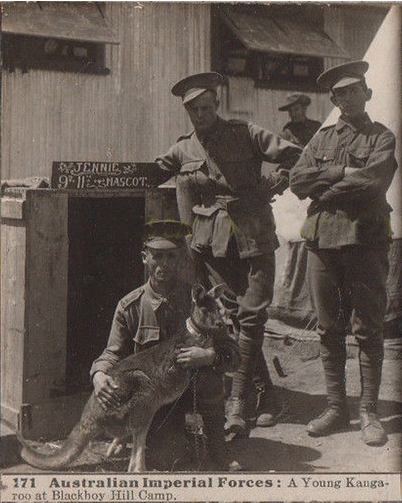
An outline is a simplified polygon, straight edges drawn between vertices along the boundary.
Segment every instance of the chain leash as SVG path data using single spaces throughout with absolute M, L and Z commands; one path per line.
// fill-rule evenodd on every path
M 192 377 L 191 377 L 186 385 L 186 386 L 182 392 L 173 403 L 172 405 L 169 409 L 166 415 L 163 420 L 157 428 L 158 431 L 161 427 L 162 427 L 169 417 L 177 405 L 178 402 L 195 379 L 196 379 L 198 370 L 196 371 Z
M 201 467 L 202 461 L 201 450 L 205 450 L 205 446 L 204 437 L 197 429 L 194 433 L 195 448 L 196 458 L 198 467 L 198 471 Z M 192 383 L 193 399 L 193 412 L 194 416 L 199 415 L 198 410 L 197 382 L 198 374 L 198 370 L 196 370 Z M 202 446 L 200 445 L 202 441 Z

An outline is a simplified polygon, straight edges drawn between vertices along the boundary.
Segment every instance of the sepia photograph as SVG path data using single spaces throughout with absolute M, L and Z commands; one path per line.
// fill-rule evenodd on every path
M 1 388 L 0 501 L 243 502 L 396 502 L 401 500 L 402 444 L 402 5 L 398 2 L 322 2 L 2 1 L 1 6 Z

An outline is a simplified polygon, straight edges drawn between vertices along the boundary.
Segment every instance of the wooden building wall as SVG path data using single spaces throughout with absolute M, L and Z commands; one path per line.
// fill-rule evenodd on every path
M 115 32 L 119 35 L 120 46 L 106 45 L 106 64 L 111 70 L 111 74 L 106 76 L 32 70 L 24 74 L 18 69 L 14 73 L 2 72 L 2 179 L 42 175 L 50 176 L 52 160 L 82 160 L 151 161 L 170 146 L 178 136 L 191 128 L 179 100 L 174 99 L 169 92 L 172 85 L 178 79 L 190 73 L 209 70 L 211 58 L 211 5 L 203 3 L 159 3 L 105 2 L 103 6 L 106 16 Z M 228 87 L 222 90 L 221 109 L 222 116 L 249 119 L 278 133 L 288 120 L 288 115 L 277 110 L 288 91 L 255 88 L 252 79 L 230 78 Z M 353 58 L 361 57 L 372 39 L 387 9 L 331 5 L 324 7 L 324 28 L 337 44 L 346 49 Z M 312 103 L 308 111 L 310 118 L 324 121 L 332 106 L 326 93 L 310 93 Z M 325 63 L 327 67 L 340 61 L 328 58 Z
M 388 11 L 389 6 L 367 6 L 351 5 L 343 6 L 338 4 L 329 6 L 325 8 L 324 23 L 324 29 L 329 36 L 335 41 L 338 46 L 344 49 L 349 53 L 352 60 L 356 60 L 363 57 Z
M 278 134 L 289 119 L 287 112 L 278 112 L 278 107 L 285 101 L 285 97 L 290 91 L 256 88 L 252 79 L 241 77 L 231 77 L 227 88 L 222 89 L 221 110 L 224 116 L 242 119 L 250 120 Z M 323 29 L 336 43 L 349 54 L 352 60 L 361 59 L 372 41 L 388 10 L 387 7 L 350 5 L 344 6 L 333 5 L 321 6 L 316 5 L 316 9 L 322 9 Z M 308 109 L 308 117 L 323 122 L 329 114 L 333 107 L 330 101 L 328 93 L 307 93 L 312 101 Z M 346 61 L 337 58 L 324 58 L 324 68 L 328 68 Z M 293 91 L 299 91 L 296 87 Z
M 278 107 L 285 102 L 285 96 L 292 91 L 286 90 L 281 90 L 263 89 L 255 87 L 252 79 L 241 77 L 230 77 L 228 86 L 222 89 L 221 100 L 221 111 L 223 116 L 227 118 L 235 118 L 249 120 L 276 133 L 280 133 L 284 125 L 290 120 L 287 112 L 279 112 Z M 327 94 L 323 93 L 305 93 L 311 97 L 312 102 L 308 109 L 308 117 L 312 119 L 323 121 L 328 114 L 332 107 Z M 294 91 L 298 91 L 295 87 Z
M 32 70 L 26 73 L 4 71 L 2 78 L 2 179 L 42 175 L 50 176 L 52 160 L 80 160 L 151 161 L 168 147 L 189 125 L 179 102 L 170 96 L 170 88 L 178 79 L 193 72 L 210 70 L 210 6 L 205 4 L 144 3 L 128 2 L 106 2 L 104 6 L 106 15 L 114 31 L 119 34 L 120 46 L 106 45 L 106 66 L 111 69 L 110 75 L 106 76 Z

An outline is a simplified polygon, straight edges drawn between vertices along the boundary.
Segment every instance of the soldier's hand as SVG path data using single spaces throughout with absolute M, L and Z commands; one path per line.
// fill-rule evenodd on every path
M 105 410 L 118 407 L 120 405 L 120 401 L 117 395 L 116 391 L 118 388 L 117 384 L 114 381 L 110 376 L 101 371 L 95 373 L 93 379 L 94 391 L 95 395 L 101 406 Z
M 177 363 L 185 368 L 197 368 L 205 366 L 209 366 L 213 364 L 216 354 L 214 348 L 202 348 L 197 346 L 195 347 L 191 347 L 181 348 L 179 353 L 177 357 Z

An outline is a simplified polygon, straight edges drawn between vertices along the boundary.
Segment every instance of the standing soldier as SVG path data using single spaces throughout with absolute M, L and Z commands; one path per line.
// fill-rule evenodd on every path
M 327 435 L 349 425 L 349 418 L 345 386 L 345 369 L 346 357 L 345 338 L 347 325 L 351 317 L 352 331 L 358 342 L 361 380 L 360 421 L 363 441 L 369 445 L 380 445 L 386 442 L 386 434 L 376 414 L 383 359 L 383 322 L 386 305 L 386 281 L 388 270 L 388 250 L 391 235 L 389 214 L 391 209 L 386 200 L 386 194 L 397 166 L 395 158 L 395 138 L 392 132 L 380 123 L 372 122 L 364 110 L 373 93 L 367 86 L 364 76 L 369 66 L 367 62 L 357 61 L 337 66 L 320 75 L 316 83 L 331 91 L 331 100 L 340 110 L 341 114 L 336 124 L 323 128 L 308 144 L 291 174 L 290 181 L 291 190 L 302 199 L 310 196 L 312 200 L 301 234 L 308 242 L 307 276 L 312 302 L 318 317 L 322 361 L 327 385 L 328 407 L 324 413 L 307 425 L 308 434 L 315 436 Z
M 241 436 L 248 435 L 247 416 L 255 415 L 256 401 L 252 377 L 257 365 L 262 368 L 266 389 L 260 404 L 258 426 L 270 426 L 274 424 L 278 409 L 273 392 L 273 387 L 262 351 L 264 325 L 267 319 L 266 309 L 272 300 L 275 269 L 274 251 L 277 246 L 273 213 L 269 203 L 272 196 L 283 192 L 288 185 L 288 172 L 298 158 L 300 151 L 298 147 L 251 123 L 238 120 L 225 120 L 218 116 L 217 86 L 223 83 L 223 78 L 219 73 L 210 72 L 190 76 L 179 81 L 171 90 L 174 95 L 180 97 L 194 127 L 194 131 L 180 137 L 167 153 L 156 160 L 162 168 L 160 182 L 176 173 L 177 177 L 178 203 L 182 219 L 193 223 L 191 246 L 196 259 L 204 270 L 207 280 L 213 284 L 223 283 L 228 287 L 223 303 L 231 314 L 239 332 L 238 339 L 242 362 L 238 371 L 234 373 L 229 414 L 225 429 Z M 262 177 L 261 169 L 263 161 L 281 164 L 269 178 Z
M 307 95 L 299 93 L 293 93 L 286 96 L 286 103 L 277 109 L 280 111 L 287 111 L 291 120 L 285 125 L 281 133 L 281 137 L 299 146 L 304 147 L 320 127 L 322 123 L 307 118 L 306 114 L 307 108 L 310 104 L 311 100 Z

